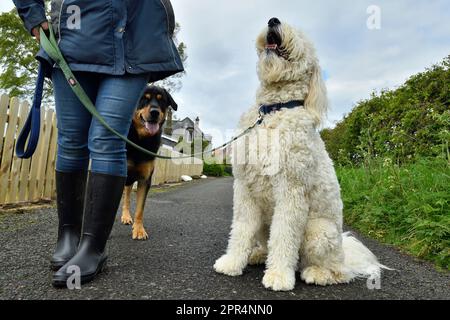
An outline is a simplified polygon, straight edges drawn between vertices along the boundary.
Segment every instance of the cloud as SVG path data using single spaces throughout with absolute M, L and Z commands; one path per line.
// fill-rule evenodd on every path
M 7 1 L 9 2 L 3 1 L 0 4 L 0 13 L 3 12 L 9 12 L 13 7 L 14 9 L 14 6 L 12 2 L 13 1 Z

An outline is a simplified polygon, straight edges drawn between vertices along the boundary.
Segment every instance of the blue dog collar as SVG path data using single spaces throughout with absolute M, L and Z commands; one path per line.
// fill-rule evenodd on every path
M 303 107 L 304 105 L 304 100 L 295 100 L 285 103 L 280 103 L 265 105 L 261 105 L 259 109 L 259 113 L 264 115 L 269 114 L 269 113 L 278 111 L 283 108 L 291 109 L 297 107 Z

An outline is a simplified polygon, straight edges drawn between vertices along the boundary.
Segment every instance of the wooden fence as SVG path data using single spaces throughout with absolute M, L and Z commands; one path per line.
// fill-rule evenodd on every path
M 53 109 L 41 110 L 41 128 L 39 144 L 33 157 L 29 159 L 21 159 L 17 158 L 14 151 L 16 139 L 26 120 L 30 107 L 27 101 L 20 101 L 14 97 L 10 99 L 8 95 L 0 95 L 0 205 L 5 204 L 36 201 L 55 198 L 55 179 L 54 175 L 57 145 L 57 137 L 56 118 Z M 168 160 L 157 159 L 152 185 L 158 185 L 163 183 L 180 181 L 181 175 L 201 175 L 203 168 L 203 163 L 200 159 Z M 180 154 L 162 147 L 160 153 L 175 156 Z

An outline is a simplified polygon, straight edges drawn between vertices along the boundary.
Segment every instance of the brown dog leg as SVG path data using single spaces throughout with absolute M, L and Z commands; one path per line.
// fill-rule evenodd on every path
M 138 183 L 137 195 L 136 206 L 135 219 L 133 226 L 132 238 L 139 240 L 144 240 L 148 239 L 148 235 L 144 228 L 143 223 L 143 218 L 144 212 L 145 202 L 150 186 L 151 182 L 148 180 L 139 180 Z
M 124 190 L 124 196 L 122 208 L 122 213 L 121 220 L 122 224 L 129 225 L 131 225 L 133 222 L 130 212 L 130 201 L 132 189 L 132 185 L 130 186 L 126 186 Z

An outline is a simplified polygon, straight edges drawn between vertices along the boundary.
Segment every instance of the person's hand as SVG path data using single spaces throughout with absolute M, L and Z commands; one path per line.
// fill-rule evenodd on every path
M 48 30 L 49 26 L 47 21 L 44 22 L 39 25 L 41 26 L 37 26 L 32 29 L 32 34 L 36 39 L 39 43 L 40 39 L 40 36 L 39 27 L 41 27 L 45 30 L 44 31 Z

